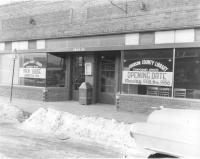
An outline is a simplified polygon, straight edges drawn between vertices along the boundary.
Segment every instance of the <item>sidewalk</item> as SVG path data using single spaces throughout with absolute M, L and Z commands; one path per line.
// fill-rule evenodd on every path
M 36 101 L 32 100 L 18 99 L 14 98 L 12 102 L 12 103 L 25 111 L 32 113 L 41 107 L 46 108 L 51 108 L 56 110 L 68 112 L 76 115 L 83 116 L 81 115 L 89 116 L 93 116 L 100 117 L 108 119 L 114 119 L 118 121 L 126 123 L 145 122 L 147 118 L 148 114 L 143 114 L 130 112 L 119 110 L 116 109 L 115 105 L 101 104 L 84 105 L 80 105 L 77 101 L 72 101 L 52 102 L 48 102 Z M 0 104 L 9 102 L 9 98 L 7 97 L 0 97 Z

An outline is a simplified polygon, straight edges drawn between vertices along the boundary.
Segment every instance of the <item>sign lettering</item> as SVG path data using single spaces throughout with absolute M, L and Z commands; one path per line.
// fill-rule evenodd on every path
M 136 67 L 141 66 L 142 66 L 145 67 L 143 66 L 148 67 L 146 65 L 154 67 L 155 70 L 157 68 L 164 72 L 169 70 L 169 68 L 163 64 L 157 61 L 151 60 L 140 60 L 135 62 L 134 62 L 130 64 L 128 65 L 130 66 L 128 66 L 130 70 L 133 69 L 134 70 L 139 68 Z
M 35 78 L 46 79 L 46 68 L 20 68 L 19 71 L 19 77 L 28 78 Z
M 38 61 L 32 60 L 26 62 L 22 65 L 24 66 L 20 68 L 19 71 L 19 77 L 28 78 L 35 78 L 46 79 L 46 68 L 42 67 L 44 65 Z
M 172 72 L 163 72 L 145 71 L 123 71 L 122 83 L 125 84 L 148 85 L 168 86 L 172 86 Z

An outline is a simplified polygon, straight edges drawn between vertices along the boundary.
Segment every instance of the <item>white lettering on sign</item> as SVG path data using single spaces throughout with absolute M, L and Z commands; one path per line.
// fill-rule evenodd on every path
M 19 71 L 19 77 L 28 78 L 35 78 L 46 79 L 46 68 L 20 68 Z
M 124 84 L 134 84 L 149 85 L 166 86 L 172 86 L 172 72 L 165 72 L 143 71 L 123 71 L 122 82 Z
M 153 65 L 155 62 L 156 61 L 150 60 L 142 60 L 142 64 L 145 65 Z
M 23 67 L 30 67 L 27 65 L 32 65 L 30 64 L 36 65 L 33 67 L 42 67 L 42 63 L 39 62 L 34 60 L 30 60 L 32 61 L 28 61 L 23 64 Z M 34 66 L 29 66 L 32 67 Z
M 141 61 L 137 61 L 129 65 L 129 69 L 130 69 L 136 66 L 141 65 Z
M 132 69 L 136 70 L 134 68 L 137 66 L 146 65 L 153 66 L 161 70 L 162 71 L 166 72 L 169 68 L 163 64 L 157 61 L 151 60 L 141 60 L 131 63 L 128 67 L 130 68 L 128 69 Z M 146 69 L 148 69 L 147 67 Z
M 85 48 L 73 48 L 73 51 L 85 51 Z
M 167 71 L 168 69 L 166 66 L 158 62 L 155 62 L 155 66 L 159 68 L 163 71 Z

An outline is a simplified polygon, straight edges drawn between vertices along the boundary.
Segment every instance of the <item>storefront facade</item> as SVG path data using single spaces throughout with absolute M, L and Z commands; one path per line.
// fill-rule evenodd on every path
M 12 73 L 13 59 L 15 56 L 14 87 L 14 97 L 37 100 L 52 101 L 65 101 L 70 100 L 79 101 L 79 87 L 84 82 L 88 82 L 92 87 L 92 103 L 97 103 L 116 104 L 119 109 L 142 112 L 150 111 L 159 106 L 184 108 L 187 107 L 198 108 L 200 104 L 200 28 L 189 26 L 185 28 L 178 27 L 163 29 L 162 28 L 148 29 L 141 31 L 117 32 L 113 34 L 107 33 L 103 35 L 98 34 L 69 37 L 48 37 L 43 36 L 39 38 L 21 38 L 21 40 L 1 40 L 0 45 L 0 95 L 9 96 Z

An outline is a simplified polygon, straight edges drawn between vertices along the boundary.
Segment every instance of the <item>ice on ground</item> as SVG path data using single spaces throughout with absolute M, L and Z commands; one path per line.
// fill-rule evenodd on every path
M 3 123 L 1 122 L 17 123 L 22 121 L 26 119 L 27 118 L 27 114 L 21 109 L 17 107 L 17 106 L 10 103 L 5 103 L 7 104 L 0 104 L 0 122 Z
M 114 119 L 110 120 L 98 117 L 77 116 L 66 112 L 62 112 L 47 108 L 49 109 L 39 108 L 36 112 L 31 115 L 27 120 L 22 123 L 22 128 L 28 130 L 38 132 L 48 133 L 52 133 L 59 136 L 60 135 L 68 137 L 68 136 L 72 137 L 76 137 L 89 140 L 109 146 L 121 148 L 124 150 L 131 150 L 131 152 L 138 153 L 134 139 L 130 137 L 130 132 L 131 124 L 125 124 L 122 122 L 118 122 Z
M 1 153 L 0 154 L 0 159 L 14 159 L 9 157 L 8 157 Z

